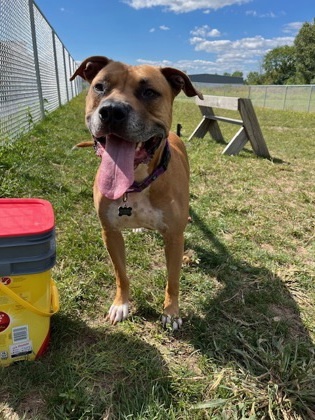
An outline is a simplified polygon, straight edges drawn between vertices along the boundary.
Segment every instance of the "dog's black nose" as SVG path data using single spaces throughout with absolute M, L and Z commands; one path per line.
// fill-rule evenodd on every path
M 104 102 L 100 109 L 99 110 L 99 114 L 102 121 L 106 123 L 120 123 L 124 122 L 127 118 L 132 107 L 128 104 L 119 102 Z

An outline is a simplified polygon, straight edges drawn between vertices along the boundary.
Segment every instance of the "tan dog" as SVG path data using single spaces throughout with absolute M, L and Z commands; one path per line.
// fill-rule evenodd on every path
M 143 228 L 158 230 L 164 238 L 166 261 L 168 274 L 162 321 L 164 326 L 169 323 L 173 329 L 178 329 L 182 323 L 179 313 L 178 297 L 179 293 L 179 280 L 184 247 L 184 232 L 188 218 L 189 196 L 189 166 L 184 144 L 174 133 L 170 133 L 173 100 L 182 89 L 187 96 L 203 96 L 197 92 L 186 75 L 177 69 L 169 68 L 159 68 L 147 65 L 131 66 L 99 56 L 85 59 L 70 79 L 72 80 L 79 75 L 91 84 L 86 99 L 86 123 L 94 139 L 96 152 L 101 158 L 101 163 L 96 176 L 94 186 L 94 203 L 101 223 L 104 242 L 113 263 L 116 279 L 116 295 L 107 317 L 113 324 L 123 320 L 128 316 L 129 306 L 129 281 L 126 273 L 125 248 L 121 229 L 145 227 Z M 87 146 L 91 143 L 84 143 L 79 146 Z

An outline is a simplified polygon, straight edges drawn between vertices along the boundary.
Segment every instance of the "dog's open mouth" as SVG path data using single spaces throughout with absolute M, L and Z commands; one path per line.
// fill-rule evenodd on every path
M 120 198 L 134 182 L 134 169 L 141 163 L 148 163 L 152 158 L 156 150 L 159 146 L 162 140 L 162 136 L 156 136 L 152 137 L 146 141 L 137 143 L 128 141 L 114 134 L 110 134 L 104 137 L 94 138 L 96 153 L 102 159 L 99 171 L 98 180 L 98 186 L 102 194 L 108 198 L 114 200 Z
M 159 146 L 163 138 L 162 136 L 153 136 L 144 142 L 140 142 L 136 143 L 135 152 L 134 165 L 135 169 L 141 163 L 147 164 L 152 158 L 155 152 Z M 95 149 L 96 154 L 101 157 L 106 147 L 106 141 L 108 136 L 97 138 L 94 137 Z M 109 136 L 113 137 L 114 136 L 116 141 L 119 143 L 121 141 L 125 141 L 124 139 L 119 137 L 120 136 L 109 135 Z

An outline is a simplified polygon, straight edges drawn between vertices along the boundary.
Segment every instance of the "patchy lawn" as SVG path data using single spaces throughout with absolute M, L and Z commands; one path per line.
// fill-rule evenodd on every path
M 60 293 L 61 310 L 52 320 L 52 334 L 49 352 L 37 361 L 13 365 L 0 371 L 0 418 L 7 419 L 235 419 L 315 419 L 315 369 L 314 350 L 315 328 L 314 244 L 315 164 L 315 137 L 314 114 L 256 109 L 272 160 L 255 158 L 249 146 L 236 157 L 222 156 L 223 147 L 209 138 L 186 141 L 201 118 L 194 102 L 179 98 L 175 104 L 173 126 L 181 122 L 183 138 L 187 145 L 191 167 L 191 222 L 186 229 L 186 257 L 181 280 L 181 308 L 184 321 L 183 329 L 175 335 L 162 328 L 159 321 L 163 300 L 165 265 L 161 238 L 154 232 L 125 232 L 133 298 L 131 315 L 128 321 L 114 327 L 105 322 L 104 317 L 113 297 L 113 280 L 111 264 L 102 244 L 99 225 L 93 206 L 92 193 L 93 178 L 99 161 L 92 149 L 71 150 L 73 144 L 90 138 L 84 123 L 84 96 L 82 95 L 49 116 L 31 132 L 13 144 L 0 148 L 0 197 L 38 197 L 49 199 L 55 208 L 57 236 L 57 263 L 52 272 Z M 235 126 L 222 123 L 222 131 L 227 141 L 235 134 Z M 221 115 L 237 117 L 234 112 L 221 111 Z

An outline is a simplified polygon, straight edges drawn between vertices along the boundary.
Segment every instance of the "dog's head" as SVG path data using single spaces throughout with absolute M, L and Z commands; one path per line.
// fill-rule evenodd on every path
M 170 67 L 162 68 L 147 65 L 131 66 L 118 62 L 113 61 L 105 57 L 95 56 L 83 61 L 70 80 L 73 80 L 76 76 L 80 76 L 91 84 L 87 97 L 86 106 L 86 122 L 93 136 L 99 138 L 113 133 L 131 142 L 143 142 L 155 135 L 167 136 L 171 123 L 171 110 L 174 97 L 182 90 L 188 96 L 202 96 L 194 87 L 187 75 L 179 70 Z
M 131 66 L 100 56 L 94 56 L 83 61 L 70 80 L 80 76 L 87 81 L 90 85 L 86 101 L 86 123 L 94 139 L 98 145 L 100 155 L 109 154 L 112 160 L 116 161 L 116 165 L 124 166 L 122 170 L 130 183 L 131 173 L 137 163 L 148 161 L 163 139 L 167 137 L 170 129 L 172 118 L 172 107 L 174 98 L 181 90 L 188 96 L 202 96 L 194 87 L 186 74 L 177 69 L 168 67 L 162 68 L 147 65 Z M 117 193 L 103 193 L 110 198 L 117 198 Z M 129 161 L 128 167 L 122 163 Z

